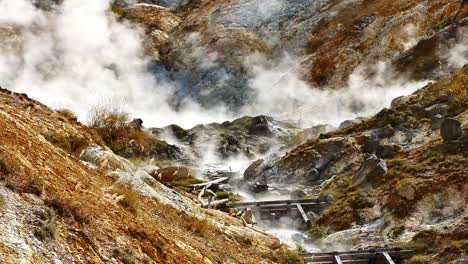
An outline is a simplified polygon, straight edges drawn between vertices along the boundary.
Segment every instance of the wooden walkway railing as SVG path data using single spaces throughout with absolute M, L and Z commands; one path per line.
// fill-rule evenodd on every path
M 361 250 L 357 251 L 339 252 L 315 253 L 305 253 L 301 255 L 305 263 L 310 264 L 340 264 L 344 263 L 353 264 L 365 264 L 369 263 L 376 264 L 402 264 L 404 260 L 409 258 L 414 255 L 414 251 L 410 250 L 404 250 L 396 248 L 383 248 L 381 249 Z
M 309 223 L 310 221 L 306 213 L 313 210 L 316 214 L 320 211 L 328 204 L 326 200 L 312 199 L 293 199 L 291 200 L 286 200 L 264 201 L 253 202 L 235 203 L 231 203 L 227 204 L 227 208 L 235 208 L 240 210 L 244 210 L 251 209 L 254 213 L 265 214 L 274 214 L 289 215 L 293 214 L 301 216 L 305 223 Z

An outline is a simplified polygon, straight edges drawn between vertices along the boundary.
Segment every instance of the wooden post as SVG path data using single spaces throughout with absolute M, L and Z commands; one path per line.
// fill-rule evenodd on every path
M 308 224 L 310 221 L 307 215 L 303 209 L 301 205 L 302 204 L 296 204 L 297 208 L 301 215 L 305 223 Z
M 338 255 L 335 255 L 334 258 L 334 263 L 339 264 L 343 264 L 342 260 L 341 259 Z
M 381 255 L 382 253 L 385 259 L 388 264 L 395 264 L 395 263 L 392 259 L 390 255 L 389 256 L 388 252 L 382 252 Z

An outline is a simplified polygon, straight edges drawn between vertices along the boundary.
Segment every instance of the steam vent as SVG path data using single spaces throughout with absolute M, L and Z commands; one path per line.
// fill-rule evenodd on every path
M 468 1 L 462 0 L 62 0 L 0 0 L 0 264 L 152 264 L 468 264 Z

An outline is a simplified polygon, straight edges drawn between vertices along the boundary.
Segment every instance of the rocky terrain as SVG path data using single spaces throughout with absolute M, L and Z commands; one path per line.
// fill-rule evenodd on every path
M 66 112 L 57 112 L 29 98 L 23 94 L 18 94 L 2 89 L 0 93 L 0 120 L 2 128 L 0 134 L 0 242 L 0 262 L 5 263 L 216 263 L 276 263 L 287 257 L 278 240 L 256 229 L 244 227 L 241 221 L 214 210 L 201 209 L 193 200 L 166 187 L 148 174 L 158 167 L 152 166 L 140 167 L 112 152 L 95 131 L 79 123 Z
M 445 0 L 344 0 L 118 0 L 92 6 L 75 0 L 34 0 L 32 11 L 24 7 L 19 18 L 7 13 L 0 20 L 0 82 L 16 86 L 0 89 L 0 263 L 303 263 L 298 253 L 305 251 L 333 251 L 389 247 L 412 249 L 417 253 L 407 263 L 467 263 L 468 242 L 467 187 L 468 173 L 468 9 L 465 1 Z M 252 214 L 224 207 L 228 202 L 288 199 L 317 198 L 329 204 L 319 213 L 307 212 L 311 222 L 308 226 L 275 222 L 275 226 L 256 226 Z M 87 121 L 73 111 L 90 100 L 99 104 L 89 111 Z M 40 102 L 71 97 L 72 104 L 55 109 Z M 188 113 L 187 123 L 153 125 L 156 119 L 170 120 Z M 95 99 L 117 90 L 108 98 L 116 107 L 100 107 L 102 102 Z M 204 120 L 200 113 L 218 116 L 193 127 L 193 120 Z M 32 99 L 16 90 L 29 91 L 42 101 Z M 0 7 L 10 8 L 15 5 L 0 0 Z M 102 41 L 84 41 L 91 36 Z M 145 113 L 144 118 L 132 112 Z
M 313 85 L 337 87 L 344 86 L 352 72 L 360 65 L 373 65 L 380 61 L 388 61 L 395 66 L 396 71 L 415 79 L 437 78 L 452 71 L 461 65 L 456 59 L 457 54 L 449 51 L 467 41 L 467 8 L 459 1 L 446 0 L 408 1 L 335 1 L 331 0 L 307 1 L 278 0 L 265 2 L 257 0 L 225 1 L 198 0 L 187 3 L 183 1 L 160 4 L 173 8 L 169 9 L 148 5 L 127 6 L 122 3 L 117 7 L 119 15 L 144 26 L 148 37 L 147 47 L 156 62 L 169 69 L 173 79 L 184 79 L 185 83 L 178 92 L 181 96 L 190 96 L 205 105 L 224 103 L 235 109 L 247 104 L 254 93 L 249 82 L 254 74 L 252 67 L 252 54 L 265 57 L 272 61 L 283 59 L 285 53 L 295 58 L 300 64 L 289 70 L 303 77 Z M 153 1 L 138 1 L 146 4 Z
M 309 231 L 309 235 L 324 247 L 335 250 L 346 248 L 398 245 L 416 249 L 419 253 L 431 255 L 431 263 L 464 263 L 467 257 L 459 254 L 466 251 L 467 223 L 467 188 L 468 118 L 468 66 L 438 82 L 430 84 L 409 96 L 396 98 L 390 108 L 386 108 L 370 118 L 356 122 L 350 126 L 324 134 L 296 148 L 279 158 L 272 158 L 255 162 L 246 170 L 244 178 L 273 186 L 286 186 L 296 183 L 302 183 L 307 196 L 308 186 L 321 186 L 318 194 L 313 187 L 310 194 L 326 197 L 334 202 L 316 220 Z

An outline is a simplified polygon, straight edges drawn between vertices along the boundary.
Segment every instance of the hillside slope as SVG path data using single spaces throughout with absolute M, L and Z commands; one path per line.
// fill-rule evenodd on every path
M 330 250 L 396 245 L 414 249 L 430 258 L 430 263 L 462 263 L 467 260 L 463 255 L 468 249 L 468 213 L 467 209 L 468 189 L 468 65 L 438 82 L 432 83 L 405 97 L 395 98 L 390 109 L 384 109 L 371 118 L 349 122 L 347 127 L 321 135 L 318 139 L 313 139 L 289 152 L 282 157 L 253 164 L 256 174 L 251 177 L 252 181 L 275 186 L 289 186 L 300 183 L 304 186 L 304 190 L 320 188 L 320 193 L 308 193 L 326 197 L 332 201 L 330 206 L 318 216 L 308 233 L 323 247 Z
M 0 228 L 0 262 L 5 263 L 214 263 L 276 263 L 282 259 L 274 249 L 281 247 L 276 239 L 244 226 L 239 220 L 228 217 L 216 211 L 202 209 L 193 202 L 160 184 L 129 162 L 110 153 L 103 148 L 95 164 L 84 162 L 78 158 L 80 151 L 91 146 L 99 150 L 100 141 L 92 131 L 61 112 L 56 112 L 24 95 L 14 93 L 1 89 L 0 94 Z M 132 191 L 131 186 L 140 192 Z

